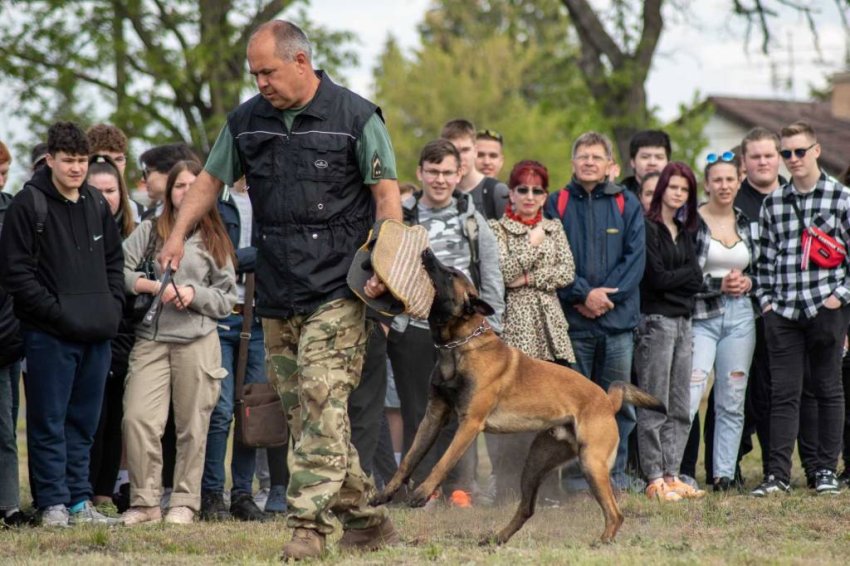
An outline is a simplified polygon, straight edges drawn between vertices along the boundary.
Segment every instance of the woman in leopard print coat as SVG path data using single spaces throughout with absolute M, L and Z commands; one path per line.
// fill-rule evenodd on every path
M 542 207 L 547 198 L 548 172 L 542 164 L 534 161 L 521 161 L 514 166 L 509 181 L 510 203 L 501 219 L 490 223 L 498 242 L 500 254 L 500 262 L 507 293 L 503 338 L 507 344 L 516 347 L 531 357 L 562 363 L 575 361 L 568 333 L 568 325 L 555 290 L 572 282 L 575 275 L 573 259 L 567 239 L 559 221 L 542 218 Z

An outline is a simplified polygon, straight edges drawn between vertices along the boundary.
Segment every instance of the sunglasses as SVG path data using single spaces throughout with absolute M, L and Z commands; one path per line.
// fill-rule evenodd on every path
M 497 131 L 490 129 L 484 129 L 476 131 L 476 138 L 489 138 L 493 139 L 497 141 L 501 144 L 503 144 L 503 136 Z
M 520 185 L 514 188 L 514 190 L 517 194 L 522 195 L 527 195 L 531 193 L 535 196 L 542 196 L 547 194 L 547 191 L 543 187 L 537 186 L 532 187 L 524 185 Z
M 779 151 L 782 158 L 787 160 L 791 158 L 792 154 L 798 158 L 798 159 L 802 159 L 810 149 L 812 149 L 818 143 L 816 142 L 806 148 L 786 149 Z
M 729 162 L 733 161 L 735 157 L 735 153 L 731 151 L 727 151 L 720 154 L 714 153 L 710 153 L 706 156 L 706 160 L 707 164 L 712 164 L 718 162 L 718 161 Z

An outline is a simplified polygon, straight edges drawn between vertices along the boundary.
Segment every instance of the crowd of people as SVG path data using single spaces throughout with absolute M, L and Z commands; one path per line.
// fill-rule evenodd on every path
M 809 487 L 819 494 L 834 494 L 850 481 L 850 370 L 843 368 L 850 317 L 850 188 L 820 169 L 818 136 L 806 122 L 792 122 L 779 133 L 756 127 L 733 150 L 711 153 L 699 174 L 673 157 L 669 136 L 661 130 L 641 131 L 631 139 L 629 165 L 635 175 L 619 180 L 611 140 L 597 132 L 585 132 L 572 144 L 572 179 L 555 191 L 545 164 L 526 158 L 504 173 L 503 136 L 459 118 L 446 123 L 437 139 L 424 145 L 415 173 L 418 184 L 400 184 L 392 145 L 378 107 L 312 69 L 312 46 L 298 26 L 276 19 L 257 28 L 246 53 L 259 93 L 231 112 L 205 164 L 182 142 L 149 148 L 139 158 L 148 204 L 132 201 L 126 180 L 127 136 L 115 126 L 55 122 L 31 155 L 32 175 L 15 197 L 0 196 L 0 514 L 6 527 L 30 522 L 21 509 L 16 433 L 23 366 L 29 479 L 37 521 L 40 525 L 190 523 L 197 519 L 261 521 L 284 512 L 293 537 L 282 547 L 285 559 L 321 556 L 335 516 L 343 526 L 342 548 L 375 549 L 400 539 L 385 509 L 367 505 L 376 488 L 389 480 L 425 414 L 436 350 L 427 320 L 372 311 L 356 298 L 345 280 L 351 260 L 376 220 L 393 219 L 426 228 L 435 257 L 469 276 L 493 311 L 487 323 L 504 341 L 533 357 L 572 367 L 605 389 L 615 380 L 631 381 L 666 404 L 664 415 L 625 407 L 617 416 L 620 440 L 611 475 L 614 486 L 666 502 L 705 497 L 695 478 L 701 428 L 705 431 L 705 486 L 718 493 L 744 487 L 739 464 L 758 435 L 764 478 L 750 492 L 754 497 L 789 492 L 795 440 Z M 469 449 L 428 504 L 463 507 L 515 497 L 531 434 L 484 435 L 495 489 L 488 493 L 475 449 Z M 245 384 L 270 383 L 277 390 L 289 429 L 289 446 L 256 450 L 232 436 L 230 491 L 226 487 L 225 459 L 238 396 L 235 374 L 244 337 Z M 447 447 L 458 424 L 451 421 L 411 478 L 421 482 Z M 543 495 L 588 488 L 579 472 L 568 467 L 544 486 Z M 0 189 L 12 157 L 0 142 Z M 363 290 L 371 298 L 388 291 L 375 276 Z M 713 375 L 703 427 L 698 410 Z M 245 287 L 249 277 L 257 279 L 253 297 Z M 255 476 L 261 477 L 262 496 L 254 495 Z M 791 176 L 779 176 L 781 160 Z

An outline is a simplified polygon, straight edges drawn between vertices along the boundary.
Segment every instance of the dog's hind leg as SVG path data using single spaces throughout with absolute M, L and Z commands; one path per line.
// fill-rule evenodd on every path
M 605 519 L 605 529 L 601 537 L 602 543 L 609 543 L 613 541 L 624 520 L 615 498 L 610 480 L 610 469 L 617 446 L 616 426 L 611 418 L 608 428 L 614 429 L 607 435 L 598 435 L 599 441 L 587 442 L 580 448 L 579 459 L 592 493 L 602 509 Z M 593 426 L 596 431 L 604 429 L 606 423 L 590 424 L 584 426 Z
M 532 443 L 521 478 L 521 501 L 513 517 L 506 527 L 493 536 L 488 537 L 481 541 L 480 545 L 499 544 L 504 544 L 515 534 L 534 513 L 538 490 L 544 477 L 558 466 L 576 457 L 575 438 L 569 426 L 557 427 L 539 433 Z
M 388 502 L 398 490 L 408 479 L 422 459 L 435 442 L 439 434 L 450 418 L 451 408 L 446 400 L 439 396 L 432 394 L 427 405 L 425 415 L 418 428 L 412 444 L 400 464 L 397 471 L 393 477 L 387 484 L 381 493 L 377 495 L 370 501 L 370 505 L 378 505 Z

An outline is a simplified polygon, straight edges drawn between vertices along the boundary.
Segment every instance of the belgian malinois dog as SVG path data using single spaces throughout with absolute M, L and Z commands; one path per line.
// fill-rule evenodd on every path
M 435 287 L 436 293 L 428 319 L 439 354 L 431 379 L 427 410 L 414 439 L 396 474 L 372 503 L 386 503 L 404 483 L 434 442 L 454 411 L 458 417 L 458 429 L 449 447 L 428 476 L 410 495 L 409 505 L 421 507 L 481 432 L 504 433 L 539 431 L 530 448 L 521 478 L 521 499 L 518 509 L 506 527 L 481 541 L 481 545 L 506 543 L 534 513 L 537 492 L 543 478 L 555 468 L 576 458 L 605 517 L 605 528 L 600 540 L 607 543 L 613 540 L 623 520 L 610 483 L 609 471 L 614 461 L 619 439 L 615 416 L 624 402 L 663 413 L 667 411 L 660 401 L 628 383 L 614 382 L 607 392 L 580 374 L 560 365 L 530 358 L 515 348 L 507 346 L 488 326 L 484 318 L 494 313 L 492 307 L 478 297 L 477 289 L 464 274 L 441 264 L 428 248 L 422 254 L 423 264 Z

